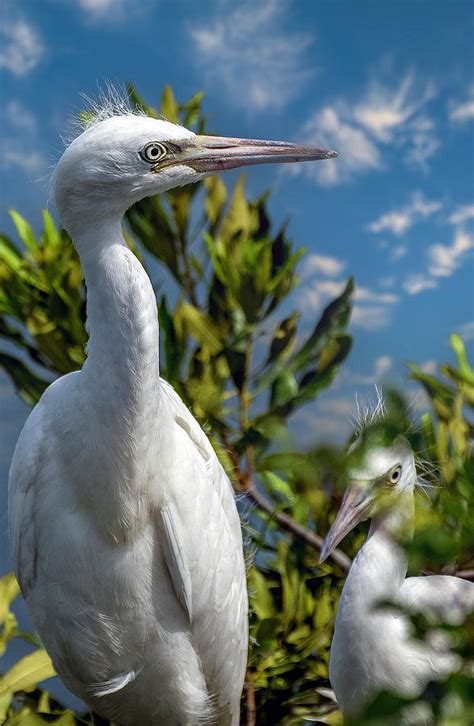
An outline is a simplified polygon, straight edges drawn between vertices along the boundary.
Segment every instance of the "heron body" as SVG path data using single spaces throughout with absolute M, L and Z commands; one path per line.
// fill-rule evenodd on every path
M 120 223 L 127 208 L 140 198 L 200 179 L 221 170 L 244 164 L 326 158 L 320 149 L 281 144 L 199 136 L 177 125 L 130 113 L 111 114 L 86 129 L 65 151 L 54 174 L 53 192 L 62 223 L 69 232 L 80 255 L 87 289 L 88 354 L 83 369 L 56 380 L 47 390 L 30 415 L 19 438 L 10 472 L 9 513 L 11 547 L 16 572 L 30 614 L 59 675 L 70 689 L 103 716 L 119 724 L 237 724 L 246 663 L 248 635 L 246 578 L 240 523 L 231 486 L 205 434 L 173 389 L 159 375 L 159 325 L 154 291 L 146 272 L 124 242 Z
M 438 576 L 406 578 L 407 562 L 404 550 L 398 543 L 401 536 L 409 536 L 414 527 L 414 489 L 416 481 L 416 469 L 412 450 L 404 438 L 398 437 L 393 446 L 372 448 L 354 473 L 353 484 L 346 494 L 322 553 L 323 560 L 345 535 L 361 520 L 370 517 L 372 521 L 368 537 L 355 558 L 344 586 L 338 609 L 330 656 L 330 679 L 339 705 L 345 717 L 355 718 L 361 715 L 365 706 L 381 691 L 390 691 L 409 698 L 419 697 L 430 680 L 443 680 L 459 666 L 458 657 L 449 650 L 449 643 L 435 630 L 426 640 L 415 639 L 410 618 L 403 612 L 422 613 L 434 624 L 444 622 L 459 624 L 474 610 L 474 584 L 456 577 Z

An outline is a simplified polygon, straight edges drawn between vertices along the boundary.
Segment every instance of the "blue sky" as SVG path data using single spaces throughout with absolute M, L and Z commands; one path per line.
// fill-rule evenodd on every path
M 473 268 L 472 258 L 474 209 L 472 132 L 474 127 L 473 8 L 471 1 L 431 2 L 278 0 L 243 1 L 231 0 L 35 0 L 4 0 L 0 32 L 1 134 L 0 154 L 2 231 L 13 232 L 6 210 L 14 206 L 38 227 L 41 207 L 47 204 L 47 176 L 62 147 L 59 133 L 81 106 L 80 94 L 96 95 L 98 83 L 133 81 L 146 101 L 157 102 L 164 83 L 170 83 L 182 101 L 200 89 L 206 92 L 205 110 L 213 115 L 211 126 L 225 135 L 313 141 L 337 149 L 342 156 L 335 162 L 280 169 L 275 166 L 248 171 L 248 189 L 256 195 L 271 185 L 275 190 L 270 207 L 276 223 L 291 215 L 290 233 L 297 244 L 309 248 L 301 268 L 302 285 L 290 305 L 300 310 L 304 327 L 311 327 L 325 302 L 339 291 L 348 273 L 354 274 L 358 285 L 352 326 L 355 348 L 332 390 L 300 414 L 301 440 L 332 437 L 347 429 L 356 390 L 363 396 L 377 383 L 395 382 L 413 396 L 416 388 L 406 380 L 406 361 L 416 361 L 430 371 L 449 358 L 448 335 L 455 329 L 474 341 Z M 29 409 L 16 398 L 8 379 L 0 374 L 0 573 L 12 568 L 5 543 L 7 472 L 14 445 Z
M 267 167 L 247 171 L 248 189 L 255 194 L 273 186 L 271 209 L 276 223 L 291 215 L 290 234 L 297 244 L 309 248 L 300 269 L 303 284 L 291 302 L 309 329 L 326 301 L 339 291 L 348 273 L 354 274 L 358 285 L 351 328 L 355 338 L 354 350 L 333 389 L 300 415 L 308 441 L 341 432 L 354 407 L 354 390 L 364 393 L 376 383 L 395 382 L 412 395 L 415 388 L 406 381 L 406 361 L 416 361 L 431 372 L 437 362 L 449 359 L 448 336 L 454 329 L 474 340 L 472 261 L 474 208 L 473 165 L 474 90 L 472 37 L 473 9 L 472 2 L 316 2 L 312 0 L 211 1 L 179 0 L 8 0 L 3 3 L 0 58 L 2 147 L 0 151 L 2 231 L 13 232 L 6 210 L 13 206 L 38 226 L 41 207 L 47 204 L 47 176 L 62 147 L 60 132 L 81 106 L 81 92 L 93 96 L 105 78 L 117 83 L 131 79 L 147 102 L 157 102 L 164 83 L 170 83 L 182 101 L 201 89 L 206 93 L 204 109 L 212 115 L 212 127 L 224 134 L 311 141 L 339 150 L 338 161 L 289 168 Z M 28 409 L 16 399 L 7 379 L 0 377 L 0 478 L 4 502 L 8 461 Z

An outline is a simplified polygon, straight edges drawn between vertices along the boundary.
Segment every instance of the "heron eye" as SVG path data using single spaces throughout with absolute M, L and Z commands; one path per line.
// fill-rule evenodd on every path
M 158 142 L 151 142 L 144 147 L 140 152 L 140 155 L 143 160 L 149 163 L 155 163 L 162 159 L 167 154 L 167 150 L 165 146 Z
M 399 481 L 400 477 L 401 477 L 402 469 L 401 465 L 396 465 L 389 473 L 389 479 L 390 483 L 395 484 Z

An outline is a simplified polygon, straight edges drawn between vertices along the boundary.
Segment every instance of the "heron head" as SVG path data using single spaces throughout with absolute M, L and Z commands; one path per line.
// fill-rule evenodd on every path
M 280 162 L 284 163 L 327 159 L 337 156 L 336 152 L 318 147 L 281 142 L 198 135 L 183 127 L 166 121 L 132 113 L 125 113 L 100 120 L 88 127 L 70 144 L 61 157 L 53 177 L 53 194 L 63 224 L 68 228 L 71 217 L 94 213 L 94 208 L 103 215 L 123 215 L 126 209 L 141 198 L 194 182 L 226 170 L 248 165 Z
M 351 530 L 361 521 L 391 512 L 403 506 L 404 494 L 412 494 L 417 480 L 416 468 L 413 450 L 405 437 L 400 435 L 389 445 L 376 441 L 357 441 L 349 452 L 348 478 L 349 483 L 336 518 L 325 540 L 321 553 L 320 562 L 324 561 Z

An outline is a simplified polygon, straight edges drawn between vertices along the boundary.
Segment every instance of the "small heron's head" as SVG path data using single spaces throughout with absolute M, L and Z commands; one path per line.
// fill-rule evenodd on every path
M 349 452 L 348 484 L 340 509 L 323 545 L 320 560 L 324 561 L 351 530 L 361 521 L 391 512 L 404 506 L 406 499 L 403 495 L 412 495 L 417 479 L 415 460 L 412 448 L 404 436 L 398 435 L 390 446 L 379 442 L 364 441 L 356 442 Z
M 125 113 L 94 122 L 70 144 L 61 157 L 53 177 L 53 195 L 62 221 L 66 228 L 81 215 L 99 213 L 103 216 L 123 215 L 126 209 L 141 198 L 194 182 L 229 169 L 256 164 L 281 162 L 285 163 L 328 159 L 337 156 L 336 152 L 318 147 L 281 142 L 199 135 L 170 122 L 132 113 Z

